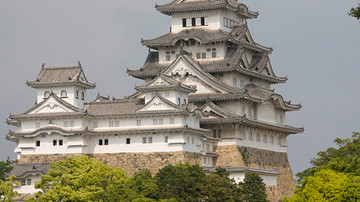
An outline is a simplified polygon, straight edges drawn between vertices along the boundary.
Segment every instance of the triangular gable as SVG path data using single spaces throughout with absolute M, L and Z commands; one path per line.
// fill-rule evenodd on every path
M 154 111 L 162 111 L 175 110 L 179 110 L 179 107 L 171 102 L 163 98 L 159 95 L 154 96 L 149 102 L 144 105 L 144 106 L 137 110 L 137 112 Z
M 75 112 L 79 111 L 77 108 L 67 103 L 59 98 L 54 94 L 51 94 L 49 97 L 42 102 L 38 104 L 26 112 L 25 113 L 25 114 L 29 114 L 48 113 L 64 113 Z
M 193 59 L 188 56 L 180 55 L 170 66 L 163 71 L 164 74 L 170 76 L 178 80 L 182 83 L 189 86 L 196 86 L 197 93 L 227 93 L 232 92 L 237 90 L 230 86 L 229 86 L 213 76 L 207 73 L 203 72 L 203 71 L 197 62 L 193 61 Z
M 224 118 L 226 118 L 237 117 L 238 115 L 232 113 L 227 111 L 226 110 L 221 108 L 212 102 L 210 102 L 201 107 L 201 111 L 205 114 L 209 114 L 207 115 L 207 119 Z

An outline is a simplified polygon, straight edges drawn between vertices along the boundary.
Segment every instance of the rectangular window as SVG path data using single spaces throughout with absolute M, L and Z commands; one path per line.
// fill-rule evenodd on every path
M 174 118 L 170 118 L 170 124 L 174 124 Z
M 163 125 L 163 119 L 159 119 L 159 123 L 157 124 L 162 125 Z
M 211 150 L 209 150 L 210 148 L 209 144 L 206 144 L 206 150 L 209 151 Z
M 194 137 L 192 137 L 192 144 L 194 144 Z
M 213 137 L 216 138 L 217 138 L 217 130 L 215 130 L 217 129 L 213 130 Z
M 270 136 L 270 143 L 273 144 L 274 144 L 274 137 L 272 136 Z
M 167 143 L 168 143 L 168 136 L 165 136 L 164 138 L 164 142 Z
M 260 142 L 260 134 L 258 132 L 256 135 L 256 141 Z
M 189 136 L 187 136 L 187 143 L 189 144 L 190 143 L 189 138 Z
M 109 121 L 109 127 L 114 127 L 114 122 L 113 121 Z
M 153 125 L 158 125 L 158 119 L 153 119 Z
M 63 125 L 65 126 L 63 127 L 68 127 L 68 121 L 64 121 Z
M 212 52 L 212 58 L 216 58 L 217 56 L 217 52 Z
M 207 48 L 207 52 L 210 52 L 211 50 L 211 48 Z
M 141 126 L 141 120 L 137 120 L 137 126 Z
M 39 147 L 40 147 L 40 140 L 36 141 L 36 146 Z
M 115 121 L 115 127 L 119 127 L 120 126 L 120 122 L 119 121 Z
M 206 53 L 202 53 L 202 58 L 205 59 L 206 57 Z
M 142 138 L 142 143 L 145 144 L 147 143 L 147 138 L 145 137 Z
M 173 50 L 172 49 L 171 54 L 175 54 L 175 51 Z
M 101 139 L 99 139 L 99 145 L 103 145 L 103 140 Z
M 196 18 L 192 18 L 192 26 L 196 26 Z
M 168 97 L 169 97 L 169 92 L 165 92 L 165 96 Z
M 26 185 L 26 181 L 27 180 L 23 179 L 21 181 L 21 186 L 25 186 Z
M 104 139 L 104 145 L 109 145 L 109 140 L 108 139 Z
M 186 24 L 186 18 L 183 18 L 182 21 L 183 27 L 184 27 L 188 26 Z
M 74 127 L 74 121 L 70 121 L 69 123 L 69 127 Z
M 27 179 L 27 185 L 31 185 L 31 179 Z
M 36 122 L 35 126 L 36 128 L 40 128 L 40 122 Z
M 252 142 L 253 138 L 253 135 L 251 131 L 249 134 L 249 138 Z
M 203 161 L 204 159 L 204 164 L 206 164 L 208 162 L 206 161 L 207 159 L 205 156 L 204 158 Z
M 166 61 L 171 61 L 171 55 L 166 55 Z
M 201 59 L 201 53 L 196 53 L 196 57 L 197 59 Z
M 148 137 L 148 143 L 152 143 L 152 137 Z
M 61 138 L 59 141 L 59 146 L 62 146 L 63 144 L 63 140 Z
M 226 28 L 227 25 L 226 24 L 226 18 L 224 16 L 223 20 L 223 24 Z
M 233 86 L 237 86 L 237 78 L 235 77 L 233 77 Z
M 266 143 L 267 143 L 267 135 L 265 133 L 263 136 L 263 142 Z
M 221 138 L 222 134 L 222 129 L 218 129 L 218 136 L 216 137 Z
M 53 140 L 53 146 L 56 146 L 57 144 L 57 140 Z
M 201 17 L 201 25 L 204 26 L 205 24 L 205 17 Z
M 126 140 L 126 144 L 130 144 L 131 140 L 130 142 L 130 138 L 127 138 Z

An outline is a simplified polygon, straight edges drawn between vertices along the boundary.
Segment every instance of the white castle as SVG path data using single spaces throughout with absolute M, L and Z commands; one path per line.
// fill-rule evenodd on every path
M 241 181 L 248 170 L 258 173 L 266 183 L 269 199 L 274 201 L 293 194 L 295 183 L 287 157 L 287 137 L 291 134 L 301 133 L 304 129 L 285 125 L 285 112 L 299 110 L 301 105 L 287 102 L 270 87 L 274 84 L 284 83 L 288 78 L 275 76 L 269 58 L 272 48 L 266 47 L 255 42 L 250 33 L 246 23 L 247 19 L 257 18 L 258 13 L 248 10 L 247 6 L 234 0 L 176 0 L 168 4 L 155 6 L 158 11 L 172 18 L 170 32 L 152 40 L 142 40 L 142 44 L 150 49 L 144 66 L 137 70 L 127 70 L 128 75 L 145 81 L 144 85 L 136 87 L 137 92 L 123 99 L 112 99 L 98 95 L 94 101 L 87 102 L 86 91 L 95 88 L 95 84 L 89 82 L 80 63 L 76 66 L 49 68 L 43 66 L 38 77 L 34 80 L 26 82 L 28 86 L 37 89 L 37 104 L 26 112 L 10 116 L 7 123 L 19 128 L 7 134 L 7 139 L 16 143 L 17 165 L 10 174 L 15 174 L 21 183 L 16 189 L 20 194 L 35 193 L 34 182 L 49 170 L 49 163 L 72 156 L 87 155 L 103 161 L 109 165 L 123 168 L 130 175 L 137 171 L 148 169 L 154 173 L 165 165 L 189 162 L 203 167 L 204 171 L 211 172 L 218 166 L 225 167 L 236 181 Z

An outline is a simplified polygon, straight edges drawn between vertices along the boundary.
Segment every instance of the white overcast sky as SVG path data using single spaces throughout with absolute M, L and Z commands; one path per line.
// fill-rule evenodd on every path
M 0 160 L 5 160 L 9 156 L 14 159 L 14 144 L 6 141 L 5 136 L 12 127 L 7 126 L 5 122 L 10 113 L 21 113 L 34 105 L 36 100 L 36 91 L 25 85 L 26 80 L 32 80 L 36 78 L 43 62 L 49 67 L 77 65 L 77 61 L 81 61 L 88 80 L 97 84 L 97 88 L 88 92 L 88 100 L 93 100 L 98 92 L 104 95 L 119 98 L 132 93 L 136 84 L 142 84 L 139 80 L 127 76 L 126 69 L 139 69 L 145 61 L 148 49 L 140 44 L 141 38 L 148 39 L 156 37 L 169 31 L 170 17 L 158 13 L 154 8 L 155 4 L 164 4 L 172 0 L 133 0 L 129 1 L 111 0 L 53 0 L 0 0 Z M 357 5 L 357 0 L 242 0 L 252 11 L 259 11 L 259 18 L 247 21 L 255 42 L 275 48 L 270 56 L 275 73 L 279 76 L 288 76 L 288 83 L 273 86 L 275 90 L 293 103 L 302 103 L 303 109 L 298 112 L 287 113 L 287 124 L 305 128 L 305 133 L 290 136 L 288 152 L 294 173 L 301 171 L 309 166 L 309 161 L 320 151 L 334 145 L 332 140 L 338 137 L 344 138 L 351 136 L 352 131 L 360 131 L 360 49 L 360 23 L 346 14 L 350 8 Z

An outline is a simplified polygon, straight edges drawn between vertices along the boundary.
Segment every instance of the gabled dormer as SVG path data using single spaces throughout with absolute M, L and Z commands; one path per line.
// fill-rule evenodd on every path
M 88 82 L 86 78 L 80 63 L 78 66 L 58 67 L 47 68 L 43 66 L 36 80 L 31 81 L 27 81 L 27 85 L 33 88 L 37 89 L 37 103 L 41 103 L 45 99 L 46 99 L 53 93 L 68 103 L 78 108 L 82 108 L 86 98 L 86 90 L 95 88 L 96 85 Z
M 195 93 L 196 89 L 194 86 L 191 86 L 185 85 L 170 76 L 169 76 L 162 74 L 156 78 L 152 81 L 145 85 L 136 87 L 136 91 L 137 90 L 145 94 L 145 104 L 149 102 L 151 100 L 158 94 L 165 98 L 174 104 L 179 105 L 188 104 L 188 94 L 191 93 Z

